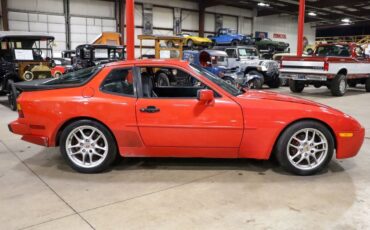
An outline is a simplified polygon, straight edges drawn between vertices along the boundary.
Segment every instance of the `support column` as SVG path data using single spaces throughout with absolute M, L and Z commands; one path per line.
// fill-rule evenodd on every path
M 299 3 L 299 10 L 298 23 L 298 27 L 297 44 L 297 56 L 302 56 L 303 52 L 303 40 L 304 28 L 305 10 L 305 0 L 300 0 Z
M 118 6 L 119 10 L 119 27 L 119 31 L 121 34 L 121 45 L 124 45 L 125 43 L 125 33 L 124 35 L 125 27 L 125 4 L 124 0 L 119 0 Z
M 4 31 L 8 31 L 9 29 L 8 13 L 7 0 L 1 0 L 0 5 L 1 3 L 1 15 L 3 27 Z
M 127 60 L 134 60 L 135 58 L 135 36 L 134 17 L 134 0 L 126 0 L 126 42 Z
M 198 3 L 199 7 L 199 35 L 200 37 L 204 37 L 205 25 L 205 8 L 206 8 L 203 0 L 199 0 L 199 5 Z
M 76 47 L 71 47 L 71 38 L 70 21 L 70 1 L 68 0 L 63 0 L 63 7 L 65 20 L 65 24 L 66 40 L 66 49 L 68 50 L 73 49 Z

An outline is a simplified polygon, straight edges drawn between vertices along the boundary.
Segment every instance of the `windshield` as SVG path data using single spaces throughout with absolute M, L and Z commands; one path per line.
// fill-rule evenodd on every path
M 349 46 L 347 45 L 327 45 L 323 46 L 320 46 L 316 49 L 315 54 L 318 56 L 332 56 L 349 57 L 350 55 Z
M 238 50 L 240 58 L 241 57 L 247 57 L 254 56 L 258 56 L 257 51 L 256 49 L 255 49 L 239 48 Z
M 205 77 L 232 95 L 237 96 L 244 93 L 244 90 L 240 90 L 233 85 L 228 83 L 212 73 L 205 69 L 201 67 L 194 64 L 190 64 L 190 65 L 195 72 Z
M 44 83 L 44 85 L 55 85 L 74 84 L 80 84 L 84 83 L 90 79 L 93 76 L 103 67 L 102 65 L 98 65 L 98 66 L 91 67 L 72 72 L 65 74 L 58 78 L 56 78 Z

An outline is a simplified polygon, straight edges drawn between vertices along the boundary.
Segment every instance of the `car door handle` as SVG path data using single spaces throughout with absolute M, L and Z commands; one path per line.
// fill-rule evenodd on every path
M 142 112 L 151 113 L 155 113 L 160 111 L 160 109 L 155 107 L 156 106 L 148 106 L 145 108 L 141 108 L 140 111 Z

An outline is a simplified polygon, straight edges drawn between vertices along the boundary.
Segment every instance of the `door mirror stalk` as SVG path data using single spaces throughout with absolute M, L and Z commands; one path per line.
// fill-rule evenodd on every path
M 205 104 L 209 103 L 213 101 L 214 101 L 214 92 L 212 90 L 204 89 L 203 90 L 199 90 L 197 94 L 197 99 L 201 102 Z

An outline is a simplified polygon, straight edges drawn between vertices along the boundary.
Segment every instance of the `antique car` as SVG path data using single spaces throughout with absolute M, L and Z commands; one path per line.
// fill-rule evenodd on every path
M 122 46 L 113 45 L 91 44 L 84 44 L 76 47 L 76 55 L 73 59 L 73 69 L 76 70 L 98 65 L 117 61 L 124 60 L 125 56 L 124 47 Z
M 61 58 L 55 58 L 55 56 L 52 60 L 54 64 L 54 66 L 55 67 L 51 68 L 51 72 L 52 76 L 57 77 L 59 77 L 64 74 L 68 72 L 74 71 L 73 65 L 72 64 L 75 57 L 75 50 L 66 50 L 61 52 Z
M 237 67 L 246 75 L 258 75 L 260 80 L 255 79 L 254 87 L 258 89 L 262 88 L 262 85 L 265 84 L 272 88 L 279 88 L 280 84 L 278 65 L 277 61 L 269 60 L 262 60 L 258 57 L 260 56 L 258 50 L 253 46 L 237 46 L 233 47 L 227 46 L 219 46 L 212 49 L 221 50 L 226 52 L 228 56 L 228 68 L 233 68 Z
M 284 52 L 289 51 L 288 49 L 289 45 L 288 43 L 275 41 L 268 38 L 255 38 L 254 41 L 255 39 L 254 43 L 259 51 L 265 50 L 269 52 L 270 53 L 280 52 Z
M 0 93 L 7 94 L 9 103 L 11 109 L 15 111 L 15 99 L 18 93 L 11 86 L 12 83 L 22 81 L 31 81 L 37 79 L 48 78 L 52 76 L 50 69 L 52 66 L 51 58 L 53 57 L 52 45 L 55 37 L 44 34 L 25 32 L 1 31 L 0 36 L 1 49 L 0 50 Z
M 348 86 L 352 87 L 356 87 L 357 84 L 365 84 L 365 88 L 367 92 L 370 92 L 370 60 L 364 53 L 363 49 L 358 45 L 354 43 L 333 43 L 331 44 L 321 44 L 317 46 L 313 55 L 305 57 L 291 56 L 282 57 L 280 69 L 280 77 L 290 80 L 289 85 L 292 92 L 298 93 L 302 92 L 306 85 L 313 85 L 317 88 L 323 86 L 327 86 L 333 96 L 343 96 L 347 91 Z
M 276 157 L 283 168 L 299 175 L 310 175 L 318 172 L 327 167 L 334 154 L 339 159 L 352 157 L 357 154 L 364 140 L 365 129 L 353 118 L 335 109 L 310 101 L 270 92 L 239 89 L 199 66 L 185 61 L 171 60 L 155 60 L 147 59 L 112 63 L 92 67 L 63 75 L 59 78 L 42 80 L 35 82 L 23 82 L 14 84 L 21 93 L 17 101 L 17 105 L 19 118 L 9 124 L 10 132 L 21 135 L 23 140 L 48 147 L 59 146 L 62 156 L 73 169 L 83 173 L 96 173 L 108 169 L 118 154 L 124 157 L 191 157 L 214 158 L 245 158 L 268 159 L 272 156 Z M 168 69 L 182 76 L 187 75 L 190 85 L 155 86 L 153 69 Z
M 211 40 L 208 38 L 201 37 L 192 35 L 188 33 L 182 33 L 177 35 L 184 38 L 183 45 L 191 49 L 198 47 L 208 48 L 208 47 L 212 46 L 212 40 Z
M 214 46 L 219 45 L 230 45 L 235 46 L 245 44 L 243 45 L 248 45 L 252 44 L 252 40 L 250 36 L 248 36 L 236 33 L 236 31 L 228 28 L 220 28 L 216 34 L 215 36 L 209 36 L 209 40 L 210 38 L 212 41 Z
M 168 59 L 181 60 L 183 56 L 183 49 L 185 38 L 180 36 L 155 35 L 137 35 L 140 42 L 140 59 Z M 154 84 L 161 86 L 168 86 L 175 82 L 175 77 L 171 70 L 167 70 L 162 68 L 163 69 L 154 69 L 155 78 L 154 79 Z M 154 54 L 150 53 L 146 50 L 144 50 L 144 45 L 154 46 Z

